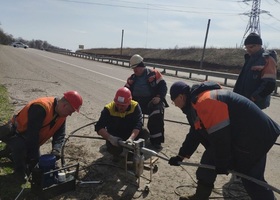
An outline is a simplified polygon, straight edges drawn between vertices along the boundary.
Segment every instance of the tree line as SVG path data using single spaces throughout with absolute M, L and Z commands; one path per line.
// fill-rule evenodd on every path
M 69 50 L 57 47 L 50 44 L 46 41 L 40 40 L 34 40 L 34 39 L 30 41 L 28 40 L 26 40 L 20 37 L 18 38 L 14 38 L 12 34 L 5 33 L 1 27 L 0 29 L 0 44 L 5 45 L 11 45 L 13 42 L 18 41 L 16 42 L 21 42 L 28 45 L 31 49 L 32 48 L 43 50 L 55 50 L 53 49 L 59 50 L 57 49 L 62 50 L 69 51 Z

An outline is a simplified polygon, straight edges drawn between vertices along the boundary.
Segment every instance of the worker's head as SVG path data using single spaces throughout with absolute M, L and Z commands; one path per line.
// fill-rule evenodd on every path
M 247 53 L 251 55 L 254 54 L 259 51 L 262 47 L 262 40 L 260 36 L 258 34 L 254 33 L 250 33 L 246 38 L 244 42 L 245 49 L 247 52 Z
M 116 106 L 119 112 L 125 112 L 128 107 L 131 103 L 132 97 L 131 93 L 129 89 L 125 87 L 121 87 L 123 88 L 118 89 L 115 95 L 114 100 Z
M 183 108 L 186 104 L 187 98 L 191 97 L 190 96 L 190 86 L 185 83 L 181 81 L 179 81 L 174 83 L 173 83 L 170 89 L 170 96 L 172 101 L 174 105 L 180 108 Z
M 70 116 L 74 111 L 79 112 L 79 110 L 82 105 L 83 101 L 81 95 L 76 91 L 68 91 L 66 92 L 65 92 L 63 97 L 59 100 L 58 105 L 56 111 L 59 115 L 60 116 L 65 117 Z
M 130 58 L 130 66 L 133 70 L 135 75 L 138 76 L 142 75 L 143 71 L 145 70 L 145 66 L 143 62 L 144 58 L 137 54 L 136 54 L 134 55 Z

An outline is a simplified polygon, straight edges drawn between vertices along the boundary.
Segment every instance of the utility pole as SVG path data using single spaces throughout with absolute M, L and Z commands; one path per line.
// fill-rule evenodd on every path
M 203 62 L 204 58 L 205 50 L 207 41 L 210 24 L 210 21 L 212 20 L 208 19 L 208 21 L 206 33 L 204 43 L 202 55 L 200 62 L 200 69 L 202 69 Z
M 121 42 L 121 48 L 120 55 L 122 55 L 123 44 L 124 30 L 125 29 L 122 29 L 122 33 Z
M 246 38 L 247 33 L 255 33 L 261 36 L 260 21 L 260 17 L 259 17 L 261 13 L 270 13 L 267 11 L 260 10 L 261 0 L 243 0 L 244 4 L 245 3 L 249 1 L 252 1 L 252 7 L 250 12 L 244 13 L 244 15 L 248 15 L 249 17 L 249 21 L 246 28 L 241 42 L 241 46 L 243 46 L 244 39 Z

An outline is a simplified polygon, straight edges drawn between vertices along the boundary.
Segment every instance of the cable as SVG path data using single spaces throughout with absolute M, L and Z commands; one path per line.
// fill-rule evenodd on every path
M 229 170 L 229 174 L 230 173 L 237 176 L 251 181 L 259 185 L 272 190 L 280 194 L 280 190 L 264 182 L 254 178 L 238 172 L 232 171 L 234 170 Z M 62 146 L 61 157 L 61 162 L 63 167 L 65 163 L 64 156 L 64 148 L 66 143 L 69 139 L 70 137 L 74 135 L 74 133 L 83 128 L 87 127 L 87 126 L 95 124 L 97 122 L 92 122 L 90 123 L 85 125 L 71 132 L 67 138 L 65 140 Z M 189 166 L 200 167 L 204 168 L 211 169 L 215 170 L 215 166 L 207 165 L 198 163 L 182 162 L 181 161 L 180 165 L 185 165 Z M 166 161 L 169 161 L 169 159 L 159 155 L 158 153 L 152 150 L 151 150 L 144 147 L 140 150 L 144 153 L 150 154 L 151 155 L 156 156 Z M 79 137 L 91 138 L 96 139 L 101 139 L 103 138 L 96 137 L 78 136 Z M 127 145 L 122 141 L 120 141 L 120 145 L 123 146 Z M 278 145 L 280 144 L 276 143 L 274 143 Z
M 69 133 L 69 135 L 64 141 L 62 145 L 61 152 L 61 163 L 62 167 L 65 165 L 64 152 L 65 145 L 67 141 L 68 141 L 70 137 L 73 137 L 74 133 L 75 133 L 80 130 L 88 126 L 93 125 L 97 123 L 97 121 L 93 122 L 92 122 L 80 127 L 77 129 Z
M 249 195 L 245 194 L 241 196 L 239 195 L 237 196 L 229 192 L 229 197 L 211 197 L 208 199 L 229 199 L 227 198 L 232 199 L 232 198 L 237 199 L 242 199 L 244 197 L 249 197 L 247 196 Z M 193 187 L 193 188 L 197 186 L 191 185 L 180 185 L 178 186 L 174 189 L 174 193 L 179 196 L 181 196 L 181 194 L 176 190 L 182 187 Z M 197 185 L 197 181 L 194 178 L 188 171 L 186 168 L 181 165 L 180 164 L 181 169 L 185 171 L 189 176 L 193 182 Z M 235 183 L 229 183 L 229 186 L 227 187 L 229 191 L 239 191 L 239 193 L 243 191 L 241 190 L 234 189 L 229 187 L 233 184 Z M 164 155 L 166 155 L 164 156 L 168 159 L 170 158 L 165 154 L 163 152 L 159 152 Z M 215 194 L 215 190 L 219 190 L 223 188 L 214 188 L 213 191 Z M 173 153 L 172 150 L 171 152 Z
M 280 194 L 280 189 L 279 189 L 275 187 L 270 185 L 263 181 L 261 181 L 253 177 L 248 176 L 248 175 L 237 172 L 232 170 L 228 170 L 228 172 L 239 177 L 246 179 L 255 183 L 266 188 L 274 191 Z M 197 163 L 185 162 L 179 162 L 180 165 L 184 165 L 189 166 L 198 167 L 215 170 L 215 166 L 204 164 Z M 148 149 L 144 147 L 140 150 L 144 153 L 150 154 L 151 155 L 156 156 L 168 162 L 170 160 L 166 158 L 162 156 L 161 156 L 156 152 L 152 150 Z

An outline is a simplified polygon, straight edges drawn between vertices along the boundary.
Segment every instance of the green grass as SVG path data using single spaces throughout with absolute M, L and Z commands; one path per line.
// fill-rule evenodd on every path
M 13 112 L 13 106 L 10 104 L 9 99 L 8 93 L 6 89 L 3 85 L 0 85 L 0 124 L 4 124 L 5 123 L 10 119 L 11 115 Z
M 10 118 L 12 113 L 13 108 L 9 101 L 9 98 L 8 93 L 6 89 L 3 85 L 0 85 L 0 125 L 2 125 L 6 123 Z M 5 144 L 4 143 L 0 143 L 0 150 L 2 150 L 5 146 Z M 1 176 L 1 172 L 0 170 L 0 174 Z
M 13 177 L 12 172 L 13 174 L 13 163 L 8 159 L 4 157 L 0 158 L 0 199 L 2 200 L 6 200 L 15 199 L 22 189 L 22 187 L 27 187 L 26 191 L 30 189 L 30 184 L 26 186 L 25 185 L 17 184 Z M 2 125 L 6 123 L 10 119 L 14 109 L 13 105 L 10 103 L 9 96 L 7 89 L 2 85 L 0 85 L 0 125 Z M 0 144 L 0 151 L 4 149 L 5 145 L 2 141 Z
M 10 103 L 8 93 L 6 89 L 3 85 L 0 85 L 0 125 L 2 125 L 6 123 L 10 118 L 13 111 L 13 107 Z M 0 143 L 0 150 L 2 150 L 5 146 L 5 144 L 4 143 Z M 0 176 L 1 174 L 2 169 L 0 172 Z
M 39 199 L 32 193 L 31 192 L 31 186 L 29 182 L 25 184 L 18 183 L 16 178 L 13 175 L 13 163 L 9 159 L 4 157 L 0 157 L 0 200 L 13 200 L 17 198 L 17 199 L 21 200 L 26 199 L 26 200 Z M 14 111 L 14 107 L 11 103 L 9 98 L 9 94 L 6 88 L 2 85 L 0 85 L 0 125 L 2 125 L 9 121 Z M 0 144 L 0 151 L 4 149 L 5 145 L 2 141 Z

